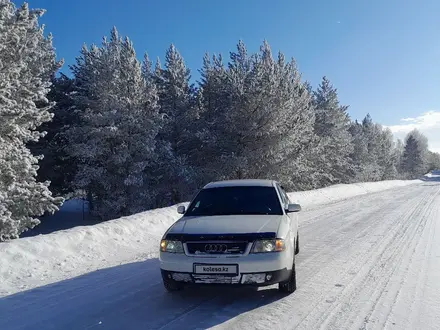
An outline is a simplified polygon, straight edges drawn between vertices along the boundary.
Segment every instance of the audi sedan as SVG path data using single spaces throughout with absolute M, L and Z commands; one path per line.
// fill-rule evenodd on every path
M 298 219 L 297 212 L 301 210 L 300 205 L 291 203 L 285 191 L 276 181 L 264 180 L 234 180 L 209 183 L 203 188 L 190 203 L 187 210 L 184 206 L 179 206 L 177 212 L 184 215 L 166 231 L 160 243 L 160 267 L 164 285 L 167 291 L 177 291 L 189 284 L 216 284 L 265 286 L 278 284 L 279 290 L 289 294 L 296 290 L 295 256 L 299 251 Z

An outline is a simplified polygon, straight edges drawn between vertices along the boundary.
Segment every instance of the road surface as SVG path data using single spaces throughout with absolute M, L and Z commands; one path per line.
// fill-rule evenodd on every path
M 0 318 L 3 329 L 207 329 L 439 329 L 440 318 L 440 182 L 428 181 L 422 183 L 358 197 L 302 212 L 300 228 L 300 253 L 297 260 L 298 290 L 290 296 L 280 296 L 275 286 L 261 289 L 191 289 L 175 294 L 165 293 L 161 282 L 157 258 L 102 270 L 0 299 Z

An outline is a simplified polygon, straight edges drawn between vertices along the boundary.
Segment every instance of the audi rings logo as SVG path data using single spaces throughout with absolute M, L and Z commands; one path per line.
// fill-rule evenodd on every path
M 227 251 L 227 247 L 226 244 L 206 244 L 205 247 L 205 252 L 210 253 L 223 253 Z

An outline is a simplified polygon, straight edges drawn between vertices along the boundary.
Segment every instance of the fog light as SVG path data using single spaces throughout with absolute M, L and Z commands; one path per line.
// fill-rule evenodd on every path
M 174 281 L 187 282 L 191 282 L 192 280 L 191 276 L 189 274 L 181 273 L 173 273 L 172 277 Z
M 260 283 L 264 283 L 265 281 L 265 274 L 263 273 L 259 274 L 244 274 L 242 277 L 242 282 L 243 284 Z
M 272 279 L 272 275 L 271 274 L 267 274 L 266 276 L 266 280 L 269 281 Z

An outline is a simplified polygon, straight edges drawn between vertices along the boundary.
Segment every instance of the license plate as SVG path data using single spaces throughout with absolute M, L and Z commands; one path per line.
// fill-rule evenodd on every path
M 238 265 L 225 265 L 203 264 L 195 264 L 194 267 L 194 273 L 197 274 L 227 274 L 234 275 L 238 274 Z

